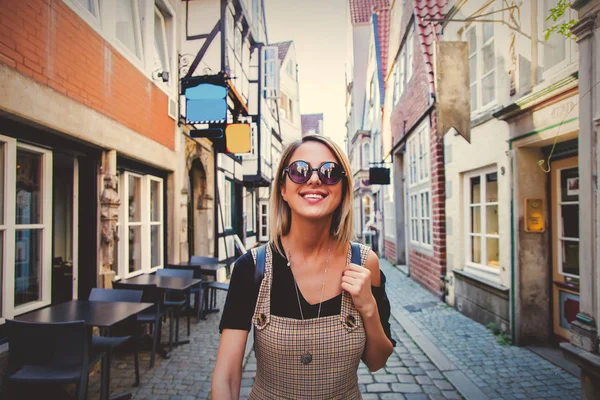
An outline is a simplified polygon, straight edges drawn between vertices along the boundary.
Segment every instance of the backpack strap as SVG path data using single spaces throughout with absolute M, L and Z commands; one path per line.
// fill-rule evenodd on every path
M 260 286 L 265 273 L 266 255 L 266 248 L 267 244 L 259 246 L 256 250 L 256 266 L 254 276 L 254 281 L 255 285 Z
M 351 263 L 361 266 L 361 253 L 360 244 L 355 242 L 351 242 Z

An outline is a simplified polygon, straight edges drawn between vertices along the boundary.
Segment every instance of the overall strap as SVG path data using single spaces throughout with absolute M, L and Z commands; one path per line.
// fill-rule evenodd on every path
M 256 266 L 254 276 L 254 282 L 256 286 L 260 287 L 263 278 L 265 273 L 266 255 L 266 248 L 267 244 L 259 246 L 256 250 Z
M 362 265 L 361 262 L 361 251 L 360 244 L 355 242 L 351 242 L 351 263 L 358 265 Z

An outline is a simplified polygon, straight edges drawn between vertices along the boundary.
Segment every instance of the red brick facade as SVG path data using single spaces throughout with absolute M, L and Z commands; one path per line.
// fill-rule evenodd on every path
M 419 122 L 424 121 L 430 127 L 430 151 L 431 173 L 430 178 L 431 192 L 432 250 L 426 251 L 410 243 L 410 231 L 408 238 L 409 266 L 412 278 L 438 296 L 442 293 L 440 276 L 445 275 L 446 255 L 445 224 L 445 184 L 443 142 L 436 135 L 436 111 L 430 88 L 430 71 L 424 54 L 429 53 L 430 39 L 422 37 L 421 31 L 413 25 L 414 33 L 414 57 L 412 78 L 406 85 L 403 93 L 398 103 L 391 112 L 390 118 L 392 138 L 392 147 L 405 135 L 412 135 Z M 419 17 L 415 16 L 413 4 L 409 1 L 404 3 L 402 37 L 406 37 L 405 33 L 410 25 L 419 24 Z M 394 243 L 385 241 L 385 255 L 390 259 L 396 259 L 396 251 Z M 393 94 L 393 75 L 388 81 L 388 91 Z M 396 58 L 399 53 L 398 49 L 390 49 L 390 58 Z M 408 183 L 408 174 L 405 170 L 406 181 Z
M 396 260 L 396 245 L 395 241 L 389 241 L 384 239 L 384 254 L 386 259 L 391 260 Z
M 0 0 L 0 62 L 80 103 L 97 111 L 139 133 L 169 148 L 174 150 L 174 120 L 168 116 L 168 96 L 81 19 L 62 0 Z

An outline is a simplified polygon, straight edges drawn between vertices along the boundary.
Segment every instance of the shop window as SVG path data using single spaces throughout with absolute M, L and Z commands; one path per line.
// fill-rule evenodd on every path
M 120 174 L 121 211 L 118 226 L 120 240 L 115 255 L 115 261 L 117 265 L 113 267 L 119 278 L 125 278 L 143 273 L 148 273 L 163 267 L 164 253 L 164 227 L 163 180 L 158 177 L 147 175 L 141 175 L 126 171 Z
M 558 225 L 557 245 L 558 251 L 558 261 L 559 271 L 562 275 L 575 278 L 579 278 L 579 179 L 578 168 L 568 168 L 560 171 L 560 188 L 558 214 L 559 212 Z
M 498 204 L 498 175 L 494 168 L 466 175 L 465 180 L 466 218 L 465 225 L 467 234 L 466 243 L 467 252 L 466 257 L 467 265 L 478 268 L 482 268 L 487 272 L 499 273 L 499 227 Z

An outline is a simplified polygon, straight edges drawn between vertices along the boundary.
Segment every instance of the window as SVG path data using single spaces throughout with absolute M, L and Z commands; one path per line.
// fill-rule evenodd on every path
M 117 225 L 120 239 L 115 253 L 115 262 L 114 267 L 117 277 L 125 278 L 143 273 L 151 272 L 164 266 L 164 213 L 163 182 L 161 178 L 149 175 L 142 175 L 126 171 L 120 174 L 121 210 L 119 220 Z
M 537 8 L 543 11 L 541 17 L 543 21 L 539 24 L 543 32 L 540 32 L 541 54 L 544 76 L 551 70 L 550 74 L 558 71 L 574 58 L 574 50 L 578 48 L 576 42 L 554 32 L 547 40 L 543 40 L 546 29 L 556 24 L 560 25 L 566 23 L 572 18 L 574 11 L 568 8 L 562 16 L 555 21 L 547 19 L 550 14 L 550 9 L 556 7 L 559 1 L 557 0 L 541 0 L 542 4 Z
M 410 82 L 414 68 L 413 64 L 414 60 L 414 40 L 413 27 L 411 24 L 405 45 L 406 49 L 407 58 L 406 63 L 406 81 L 407 85 Z
M 292 60 L 291 60 L 287 63 L 286 68 L 286 70 L 289 75 L 293 78 L 295 79 L 295 66 Z
M 170 74 L 170 57 L 169 48 L 167 40 L 167 31 L 165 22 L 165 18 L 159 9 L 155 6 L 154 19 L 154 48 L 155 52 L 154 57 L 153 71 Z
M 466 230 L 467 234 L 466 243 L 467 252 L 466 261 L 468 266 L 483 268 L 488 272 L 499 273 L 499 227 L 498 204 L 498 175 L 495 168 L 466 175 L 465 179 L 466 219 Z
M 0 136 L 0 316 L 0 321 L 49 305 L 51 300 L 52 214 L 52 152 L 40 148 L 19 143 L 15 139 Z
M 294 122 L 294 118 L 293 103 L 292 99 L 288 99 L 288 105 L 289 121 L 293 123 Z
M 232 192 L 233 188 L 231 179 L 226 177 L 222 172 L 221 177 L 220 194 L 219 192 L 221 206 L 222 222 L 222 227 L 224 231 L 232 229 Z
M 389 238 L 394 238 L 396 235 L 394 198 L 393 185 L 387 185 L 383 187 L 384 193 L 384 224 L 385 236 Z M 390 180 L 393 184 L 393 167 L 390 170 Z
M 369 103 L 371 107 L 373 107 L 375 103 L 375 73 L 374 73 L 370 81 L 369 96 Z
M 559 273 L 565 276 L 579 278 L 580 273 L 579 270 L 579 178 L 578 167 L 559 170 L 560 184 L 558 199 L 558 240 L 557 247 L 559 250 L 557 253 L 558 257 Z
M 267 99 L 277 99 L 279 96 L 279 71 L 278 48 L 277 46 L 263 46 L 263 73 L 262 80 L 263 78 L 264 96 Z
M 364 196 L 362 201 L 363 205 L 363 216 L 362 227 L 364 230 L 372 218 L 372 210 L 373 212 L 372 200 L 370 196 Z
M 470 79 L 471 105 L 471 112 L 476 111 L 495 101 L 495 87 L 496 83 L 495 66 L 495 55 L 494 22 L 484 22 L 475 24 L 466 32 L 468 46 Z
M 95 17 L 98 18 L 99 14 L 99 11 L 98 0 L 74 0 L 79 4 L 86 10 Z
M 255 213 L 254 209 L 255 205 L 254 196 L 254 192 L 246 190 L 245 203 L 246 224 L 246 228 L 245 228 L 248 233 L 254 233 L 255 227 Z
M 356 235 L 361 235 L 361 205 L 360 198 L 356 196 L 353 200 L 353 214 L 354 230 Z
M 362 169 L 369 169 L 369 167 L 371 160 L 370 147 L 369 143 L 364 143 L 362 147 Z
M 399 56 L 396 62 L 396 66 L 394 86 L 394 105 L 396 105 L 401 97 L 404 90 L 404 79 L 406 58 L 405 47 L 403 47 Z
M 137 0 L 121 0 L 116 2 L 116 7 L 117 7 L 115 15 L 116 19 L 116 37 L 126 48 L 138 58 L 141 58 L 142 54 L 141 35 L 141 30 L 140 30 L 138 5 Z
M 430 176 L 430 165 L 429 150 L 430 152 L 429 131 L 427 125 L 424 123 L 418 127 L 416 132 L 407 144 L 408 148 L 409 172 L 409 185 L 415 185 L 428 180 Z
M 269 225 L 268 216 L 268 205 L 264 203 L 261 203 L 261 209 L 260 213 L 261 223 L 261 236 L 260 240 L 267 240 L 268 238 L 268 223 Z
M 410 238 L 413 243 L 425 246 L 432 246 L 431 221 L 431 190 L 428 188 L 419 192 L 414 192 L 409 195 L 410 225 Z

